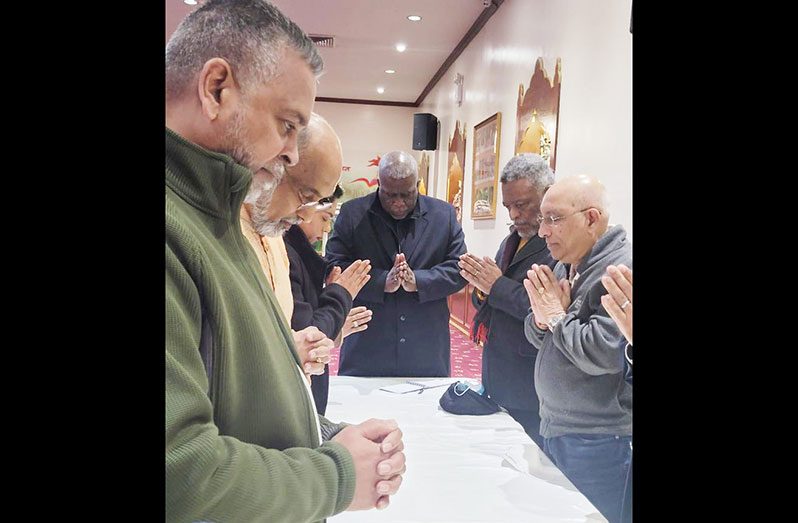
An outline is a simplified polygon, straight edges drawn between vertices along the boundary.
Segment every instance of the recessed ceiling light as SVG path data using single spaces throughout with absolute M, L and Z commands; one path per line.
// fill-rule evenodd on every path
M 197 0 L 183 0 L 185 4 L 190 5 L 197 5 Z
M 405 51 L 407 47 L 406 44 L 402 43 L 397 43 L 395 47 L 398 52 L 403 52 Z
M 388 74 L 395 74 L 396 71 L 392 69 L 386 69 L 384 72 Z
M 385 90 L 385 88 L 380 86 L 381 87 L 377 87 L 377 91 L 379 94 L 383 94 Z
M 407 16 L 407 19 L 411 21 L 421 21 L 422 19 L 422 17 L 418 15 L 411 15 Z

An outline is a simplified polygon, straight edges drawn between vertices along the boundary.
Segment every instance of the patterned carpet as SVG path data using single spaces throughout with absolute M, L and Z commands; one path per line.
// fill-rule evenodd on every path
M 468 337 L 450 325 L 449 327 L 451 339 L 451 362 L 452 376 L 469 378 L 481 380 L 481 371 L 482 349 L 468 339 Z M 332 352 L 330 364 L 329 364 L 331 375 L 337 375 L 338 371 L 339 357 L 340 348 L 335 348 Z

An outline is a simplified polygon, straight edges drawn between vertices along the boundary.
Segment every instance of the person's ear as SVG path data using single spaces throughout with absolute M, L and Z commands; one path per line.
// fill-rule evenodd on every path
M 205 63 L 199 75 L 197 87 L 203 115 L 213 122 L 220 117 L 224 117 L 234 112 L 233 110 L 240 98 L 239 88 L 234 79 L 231 67 L 226 60 L 219 58 L 213 58 Z
M 598 223 L 601 216 L 601 211 L 596 208 L 591 208 L 586 211 L 586 215 L 588 216 L 589 224 L 591 226 Z

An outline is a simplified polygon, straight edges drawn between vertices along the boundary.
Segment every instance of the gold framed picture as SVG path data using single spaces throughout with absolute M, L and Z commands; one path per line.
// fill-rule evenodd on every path
M 429 182 L 429 165 L 430 161 L 429 156 L 425 150 L 421 155 L 421 159 L 418 163 L 419 167 L 418 172 L 419 185 L 418 190 L 419 194 L 427 195 L 429 196 L 430 189 Z
M 466 128 L 465 123 L 461 126 L 457 119 L 452 138 L 449 141 L 448 163 L 447 166 L 447 183 L 446 200 L 455 207 L 456 216 L 458 223 L 462 223 L 463 209 L 462 203 L 465 187 L 463 187 L 466 152 Z
M 556 170 L 556 153 L 561 82 L 561 59 L 557 57 L 554 68 L 554 76 L 551 80 L 545 69 L 542 57 L 536 60 L 533 74 L 529 83 L 529 88 L 525 91 L 523 83 L 519 85 L 516 119 L 515 154 L 530 152 L 538 154 L 549 163 L 552 170 Z
M 501 113 L 499 112 L 481 122 L 474 127 L 474 142 L 472 172 L 472 191 L 471 218 L 475 220 L 495 218 L 499 172 L 499 153 L 501 133 Z

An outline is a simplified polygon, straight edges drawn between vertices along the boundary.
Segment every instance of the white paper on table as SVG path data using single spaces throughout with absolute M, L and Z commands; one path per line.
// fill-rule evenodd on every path
M 403 383 L 382 387 L 378 390 L 399 394 L 403 394 L 417 391 L 421 390 L 425 387 L 422 385 L 411 383 Z
M 444 378 L 446 379 L 432 380 L 418 381 L 408 380 L 407 383 L 417 385 L 421 385 L 425 389 L 435 388 L 443 386 L 449 386 L 453 381 L 449 378 Z
M 378 390 L 399 394 L 402 394 L 440 387 L 447 386 L 452 383 L 451 379 L 441 379 L 439 380 L 416 381 L 408 380 L 407 382 L 383 387 Z

